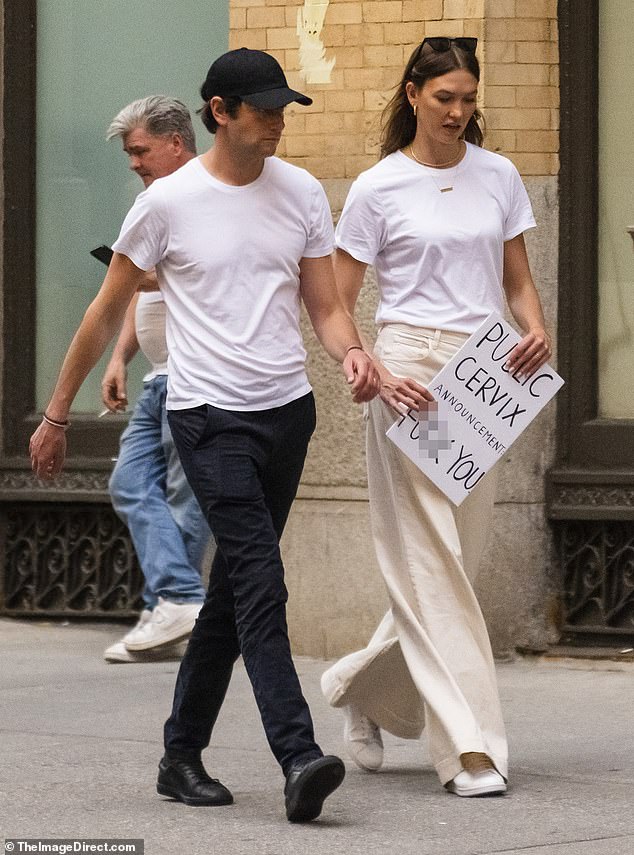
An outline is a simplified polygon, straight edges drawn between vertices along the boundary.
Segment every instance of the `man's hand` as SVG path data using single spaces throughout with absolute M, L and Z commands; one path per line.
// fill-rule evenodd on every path
M 128 404 L 127 393 L 127 369 L 125 364 L 122 360 L 113 358 L 108 365 L 104 374 L 101 385 L 102 399 L 106 407 L 113 413 L 122 412 L 126 410 Z
M 108 344 L 122 323 L 129 304 L 138 287 L 143 272 L 126 256 L 115 252 L 100 290 L 89 306 L 67 352 L 50 401 L 46 411 L 50 417 L 50 421 L 44 421 L 33 434 L 29 446 L 33 471 L 41 478 L 51 479 L 61 472 L 66 452 L 66 440 L 64 432 L 67 417 L 77 393 L 87 375 L 103 354 Z
M 31 438 L 29 448 L 31 458 L 32 470 L 40 479 L 51 480 L 61 472 L 65 460 L 66 450 L 66 437 L 64 428 L 54 426 L 43 420 Z
M 392 375 L 385 367 L 381 365 L 381 374 L 380 397 L 387 404 L 400 416 L 404 413 L 404 408 L 419 411 L 425 411 L 428 402 L 434 401 L 433 395 L 424 387 L 410 378 L 402 378 Z
M 378 371 L 371 357 L 361 349 L 354 348 L 348 351 L 343 361 L 342 368 L 348 383 L 351 387 L 352 398 L 355 403 L 363 403 L 371 400 L 378 394 L 380 381 Z
M 532 375 L 551 358 L 552 352 L 550 338 L 543 328 L 539 327 L 530 330 L 513 349 L 505 366 L 510 374 L 515 374 L 519 377 Z
M 154 268 L 153 270 L 146 271 L 143 276 L 137 290 L 140 292 L 156 292 L 160 290 Z

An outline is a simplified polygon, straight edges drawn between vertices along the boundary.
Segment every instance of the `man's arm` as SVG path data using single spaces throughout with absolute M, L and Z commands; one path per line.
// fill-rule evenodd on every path
M 328 354 L 341 364 L 355 402 L 359 403 L 373 399 L 378 391 L 378 375 L 372 359 L 363 348 L 359 333 L 351 317 L 346 310 L 339 296 L 335 283 L 331 256 L 325 256 L 318 258 L 303 258 L 300 263 L 300 285 L 301 295 L 318 339 Z
M 138 291 L 130 303 L 126 312 L 123 325 L 101 383 L 102 399 L 107 408 L 112 412 L 124 412 L 127 406 L 127 366 L 139 350 L 139 344 L 136 333 L 136 325 L 135 320 Z
M 390 372 L 376 357 L 374 361 L 380 376 L 380 388 L 379 393 L 383 401 L 394 409 L 397 414 L 402 415 L 403 407 L 419 411 L 424 410 L 428 401 L 433 401 L 433 396 L 429 391 L 412 379 L 397 377 Z M 349 314 L 353 317 L 355 308 L 362 286 L 367 264 L 359 261 L 343 250 L 337 248 L 334 260 L 334 268 L 337 287 L 344 305 Z
M 66 444 L 64 427 L 73 401 L 87 375 L 103 354 L 109 343 L 121 326 L 126 310 L 145 273 L 135 266 L 131 260 L 122 254 L 115 253 L 100 290 L 88 308 L 67 352 L 51 399 L 45 411 L 46 417 L 56 424 L 43 420 L 31 438 L 30 451 L 33 471 L 41 478 L 51 479 L 61 471 L 65 458 Z
M 104 374 L 101 385 L 103 402 L 111 412 L 124 412 L 127 406 L 127 366 L 139 350 L 139 345 L 136 333 L 135 315 L 139 292 L 158 292 L 159 288 L 155 269 L 144 272 L 132 301 L 127 309 L 122 328 L 109 363 Z

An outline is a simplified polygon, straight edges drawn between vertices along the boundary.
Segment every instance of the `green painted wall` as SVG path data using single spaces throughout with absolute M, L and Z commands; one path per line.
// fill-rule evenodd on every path
M 599 60 L 600 110 L 599 178 L 600 186 L 599 231 L 599 416 L 609 418 L 634 418 L 634 263 L 634 243 L 626 229 L 634 226 L 634 100 L 632 48 L 634 40 L 633 0 L 603 0 L 600 4 L 600 56 Z M 587 109 L 580 102 L 579 109 Z
M 129 169 L 119 141 L 105 141 L 105 132 L 113 116 L 130 101 L 151 94 L 168 94 L 182 99 L 193 111 L 200 106 L 199 88 L 213 59 L 228 48 L 228 0 L 179 0 L 179 4 L 150 0 L 39 0 L 37 14 L 37 115 L 34 120 L 37 137 L 37 218 L 36 241 L 37 275 L 37 403 L 40 408 L 46 405 L 65 352 L 85 310 L 101 284 L 105 268 L 88 254 L 93 247 L 114 241 L 126 211 L 143 185 Z M 93 413 L 101 410 L 100 379 L 107 360 L 105 356 L 85 383 L 76 400 L 73 412 Z M 131 400 L 146 368 L 143 357 L 137 357 L 131 373 Z M 193 119 L 201 152 L 209 145 L 210 137 L 197 116 Z

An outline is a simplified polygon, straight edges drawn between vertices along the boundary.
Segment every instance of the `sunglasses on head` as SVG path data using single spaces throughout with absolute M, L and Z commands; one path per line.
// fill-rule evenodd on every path
M 453 45 L 466 52 L 471 53 L 475 53 L 477 47 L 478 39 L 474 37 L 459 37 L 455 38 L 445 37 L 426 37 L 421 44 L 418 53 L 420 53 L 427 43 L 434 52 L 446 52 L 450 50 Z

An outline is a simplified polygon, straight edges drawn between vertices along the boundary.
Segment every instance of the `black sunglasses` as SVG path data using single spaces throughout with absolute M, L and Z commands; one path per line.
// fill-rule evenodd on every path
M 427 43 L 434 52 L 446 52 L 450 50 L 453 45 L 469 53 L 475 53 L 477 47 L 478 39 L 474 37 L 460 37 L 456 38 L 444 37 L 426 37 L 421 44 L 420 51 Z
M 454 45 L 466 52 L 475 54 L 477 46 L 478 39 L 474 37 L 460 37 L 456 38 L 444 37 L 425 37 L 410 60 L 409 68 L 412 69 L 418 62 L 421 57 L 425 45 L 429 45 L 434 52 L 448 52 L 451 48 Z

